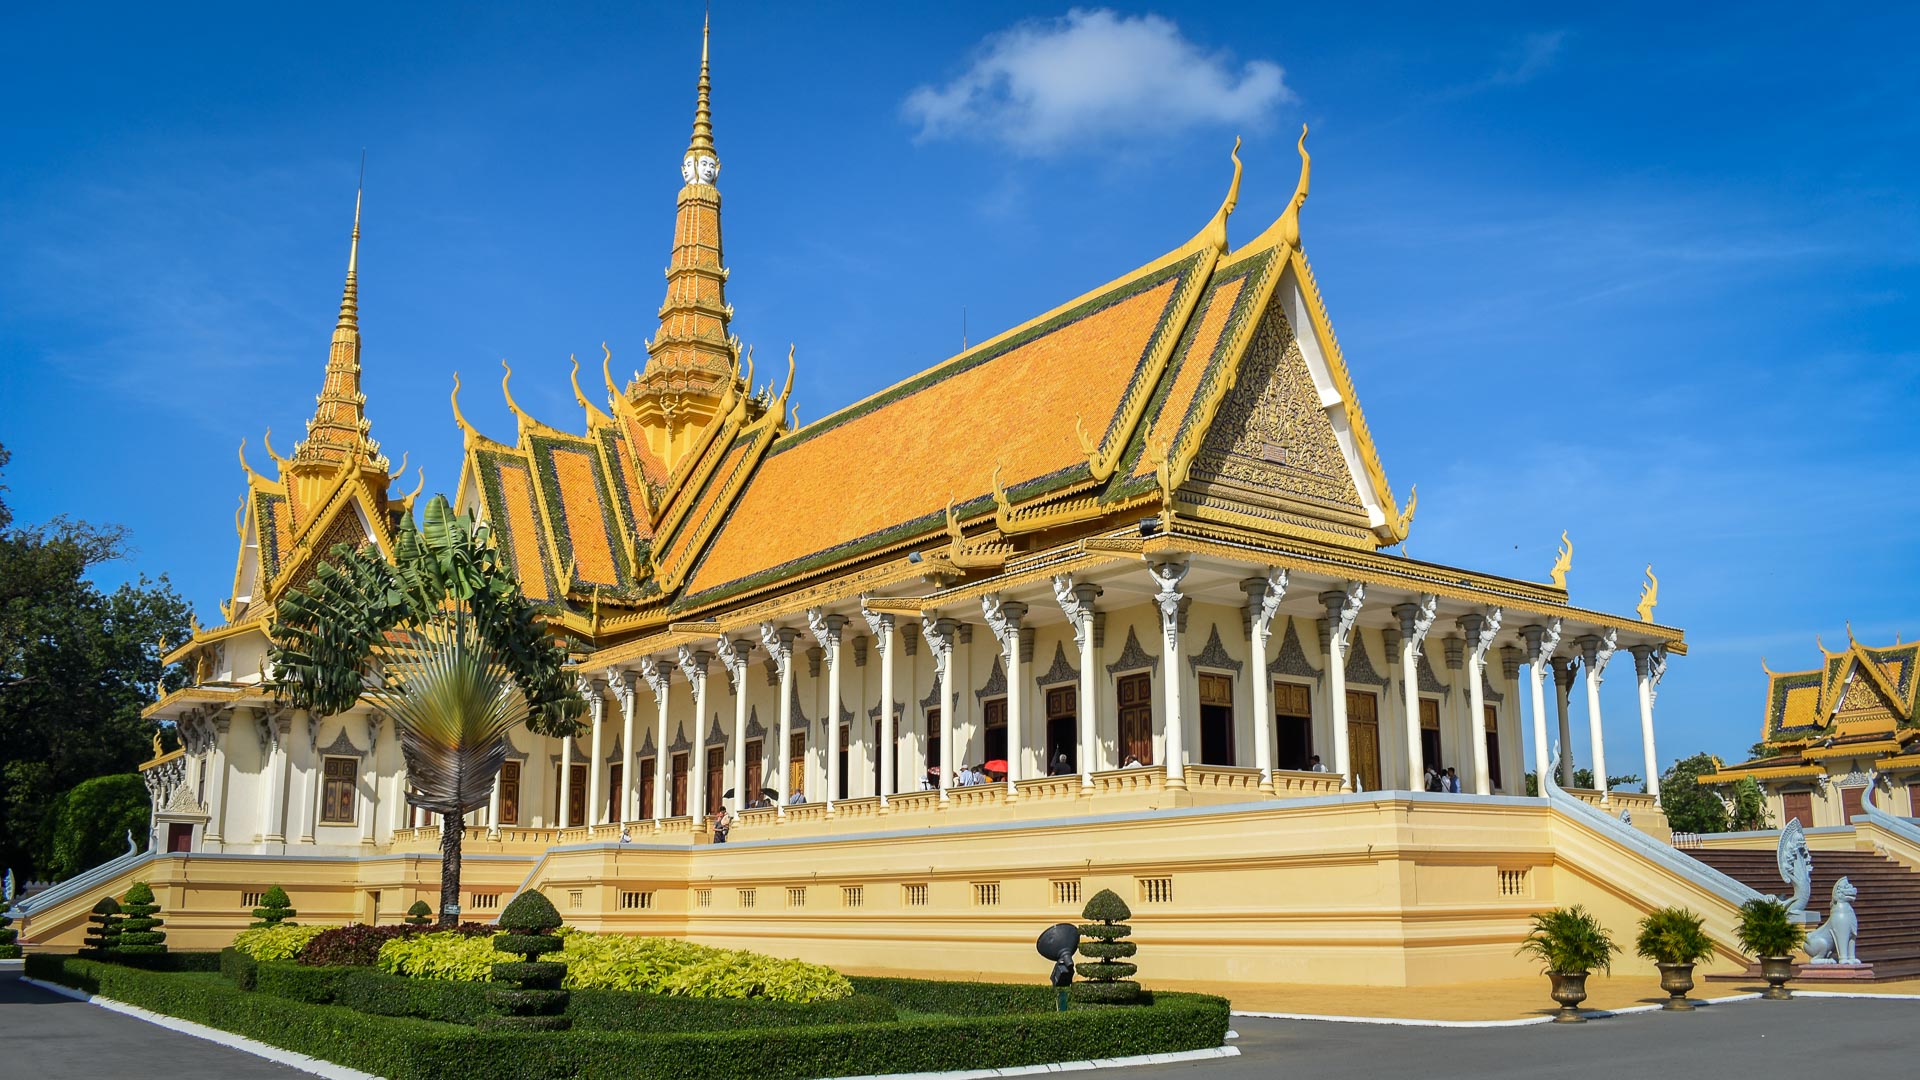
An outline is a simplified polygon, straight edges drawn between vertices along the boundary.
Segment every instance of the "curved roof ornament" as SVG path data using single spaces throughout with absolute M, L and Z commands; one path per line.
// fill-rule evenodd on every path
M 398 480 L 405 473 L 408 461 L 408 452 L 404 450 L 402 460 L 397 470 L 387 477 L 390 482 Z
M 569 354 L 572 367 L 570 378 L 573 392 L 577 402 L 587 414 L 590 427 L 611 423 L 611 418 L 591 402 L 584 394 L 578 380 L 579 365 L 577 355 Z
M 1201 234 L 1209 244 L 1223 254 L 1228 250 L 1227 222 L 1237 205 L 1240 189 L 1243 167 L 1238 155 L 1242 140 L 1237 135 L 1230 155 L 1233 165 L 1233 174 L 1229 189 L 1219 209 Z
M 402 504 L 406 511 L 410 513 L 417 498 L 424 489 L 424 467 L 419 467 L 418 472 L 418 482 L 413 490 L 401 500 Z
M 789 356 L 789 369 L 785 384 L 779 396 L 781 402 L 786 402 L 791 392 L 795 378 L 796 368 L 795 356 L 796 352 L 794 345 L 790 343 Z
M 532 417 L 519 407 L 511 393 L 510 382 L 512 371 L 509 363 L 504 357 L 501 362 L 504 372 L 502 380 L 502 391 L 506 403 L 518 420 L 522 429 L 541 426 Z
M 244 435 L 239 444 L 238 455 L 240 464 L 250 481 L 258 480 L 264 483 L 265 479 L 252 469 L 245 453 L 247 441 Z
M 270 457 L 283 472 L 289 467 L 289 461 L 277 453 L 271 445 L 271 428 L 267 427 L 263 435 L 263 444 Z
M 1411 486 L 1409 494 L 1409 500 L 1397 519 L 1395 529 L 1398 538 L 1403 541 L 1407 538 L 1418 505 L 1417 484 Z
M 1310 156 L 1305 147 L 1308 128 L 1303 122 L 1302 131 L 1297 145 L 1302 164 L 1294 194 L 1278 223 L 1280 237 L 1287 246 L 1299 250 L 1301 244 L 1300 211 L 1309 194 L 1310 178 Z
M 462 385 L 457 371 L 453 375 L 453 387 L 451 395 L 452 410 L 457 424 L 461 429 L 466 439 L 471 440 L 483 438 L 464 416 L 458 402 L 458 396 Z

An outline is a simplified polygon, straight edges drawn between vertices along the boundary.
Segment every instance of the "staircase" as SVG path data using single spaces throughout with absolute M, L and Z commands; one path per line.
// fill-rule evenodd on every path
M 1856 950 L 1859 960 L 1873 966 L 1873 981 L 1920 977 L 1920 874 L 1889 858 L 1869 852 L 1819 851 L 1812 852 L 1812 891 L 1807 908 L 1824 922 L 1829 913 L 1833 884 L 1844 875 L 1858 891 L 1854 906 L 1858 927 Z M 1782 895 L 1790 890 L 1779 874 L 1775 850 L 1704 848 L 1685 851 L 1692 857 L 1765 894 Z

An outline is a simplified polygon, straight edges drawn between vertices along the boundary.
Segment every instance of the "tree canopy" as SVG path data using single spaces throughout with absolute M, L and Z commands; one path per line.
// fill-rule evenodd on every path
M 162 643 L 181 644 L 189 633 L 190 607 L 165 578 L 129 582 L 107 592 L 89 578 L 94 568 L 125 556 L 129 538 L 123 528 L 60 517 L 35 525 L 16 525 L 0 484 L 0 745 L 7 749 L 0 768 L 0 867 L 11 867 L 26 880 L 53 874 L 54 810 L 62 795 L 92 777 L 129 773 L 150 756 L 155 725 L 140 718 L 141 709 L 157 697 L 162 683 Z M 103 823 L 113 855 L 124 849 L 123 826 Z M 169 689 L 184 681 L 184 671 L 166 678 Z M 11 455 L 0 446 L 0 470 Z

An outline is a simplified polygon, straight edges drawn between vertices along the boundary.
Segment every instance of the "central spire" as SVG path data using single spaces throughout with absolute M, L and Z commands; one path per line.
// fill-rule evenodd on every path
M 675 233 L 657 334 L 646 344 L 649 357 L 644 371 L 625 391 L 648 434 L 652 450 L 670 467 L 714 417 L 719 402 L 736 377 L 740 346 L 728 330 L 732 311 L 726 300 L 720 215 L 721 197 L 715 185 L 721 166 L 714 146 L 711 111 L 710 33 L 703 27 L 702 57 L 691 137 L 680 168 L 684 184 L 678 195 Z
M 355 214 L 342 299 L 332 338 L 321 392 L 317 397 L 315 414 L 307 423 L 306 438 L 297 445 L 289 463 L 296 479 L 322 479 L 349 458 L 362 458 L 368 468 L 384 472 L 389 463 L 379 452 L 378 443 L 369 437 L 370 423 L 364 415 L 365 396 L 360 387 L 361 340 L 357 317 L 357 259 L 363 186 L 356 190 Z M 295 491 L 296 503 L 303 502 L 300 491 Z

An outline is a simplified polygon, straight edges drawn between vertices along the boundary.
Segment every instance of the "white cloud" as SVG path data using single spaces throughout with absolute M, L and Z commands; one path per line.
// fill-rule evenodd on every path
M 1044 156 L 1079 141 L 1167 136 L 1198 125 L 1260 124 L 1277 104 L 1296 99 L 1285 83 L 1283 68 L 1269 60 L 1252 60 L 1236 67 L 1223 52 L 1209 52 L 1183 35 L 1175 22 L 1158 15 L 1121 15 L 1110 9 L 1074 9 L 1058 19 L 1026 21 L 984 39 L 967 70 L 945 85 L 917 87 L 903 103 L 907 117 L 920 125 L 920 138 L 968 138 L 999 142 L 1018 153 Z

